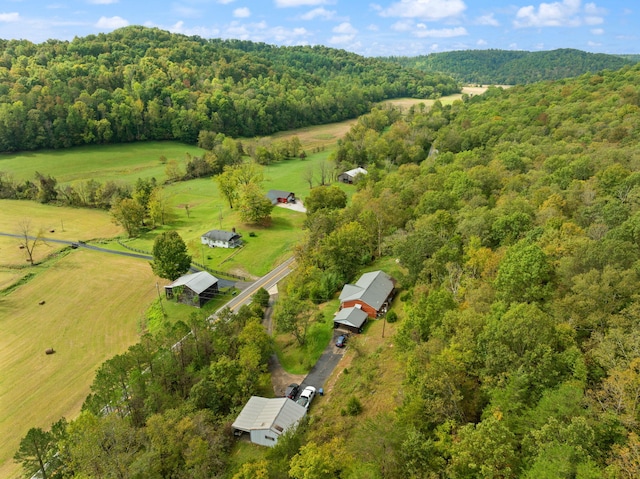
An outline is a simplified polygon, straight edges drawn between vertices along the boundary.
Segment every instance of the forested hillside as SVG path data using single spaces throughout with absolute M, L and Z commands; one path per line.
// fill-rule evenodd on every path
M 395 265 L 400 292 L 390 311 L 398 315 L 397 332 L 385 347 L 368 356 L 355 345 L 353 366 L 341 376 L 352 384 L 359 410 L 331 422 L 312 408 L 310 426 L 283 440 L 260 461 L 249 463 L 233 477 L 452 478 L 640 478 L 638 385 L 640 381 L 640 157 L 640 66 L 567 80 L 500 89 L 448 105 L 412 109 L 405 118 L 393 110 L 376 109 L 363 117 L 342 141 L 334 156 L 338 171 L 361 164 L 370 170 L 346 209 L 338 188 L 317 187 L 310 194 L 306 239 L 296 251 L 298 266 L 277 304 L 276 318 L 303 316 L 376 261 L 388 260 Z M 100 369 L 82 418 L 49 433 L 48 453 L 64 463 L 59 477 L 202 477 L 233 476 L 227 466 L 230 431 L 224 429 L 245 399 L 254 392 L 270 348 L 253 309 L 221 323 L 221 330 L 212 332 L 194 318 L 189 348 L 168 349 L 180 331 L 145 341 Z M 367 408 L 379 392 L 382 369 L 392 361 L 403 365 L 401 387 L 383 398 L 391 405 L 382 414 L 370 413 Z M 96 415 L 109 401 L 119 404 L 120 415 Z
M 451 75 L 461 82 L 479 84 L 497 84 L 506 85 L 527 84 L 545 80 L 552 80 L 578 76 L 588 72 L 594 73 L 605 69 L 616 70 L 636 62 L 632 59 L 614 55 L 596 54 L 573 49 L 556 49 L 558 50 L 536 52 L 505 50 L 471 50 L 444 52 L 412 57 L 391 57 L 386 59 L 409 68 L 415 68 L 429 73 L 440 72 Z
M 75 145 L 173 139 L 195 144 L 201 130 L 235 136 L 251 137 L 308 125 L 332 122 L 354 117 L 367 111 L 373 102 L 395 97 L 410 96 L 422 98 L 436 97 L 458 91 L 458 86 L 450 77 L 440 74 L 427 74 L 343 51 L 321 47 L 280 47 L 237 41 L 205 40 L 142 27 L 127 27 L 110 33 L 77 38 L 70 42 L 51 40 L 38 45 L 24 40 L 0 40 L 0 152 L 46 148 L 61 148 Z

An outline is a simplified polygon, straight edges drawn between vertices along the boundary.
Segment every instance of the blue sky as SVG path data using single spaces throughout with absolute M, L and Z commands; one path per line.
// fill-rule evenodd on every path
M 571 48 L 600 53 L 640 53 L 640 2 L 636 0 L 564 0 L 552 1 L 510 0 L 223 0 L 0 0 L 0 39 L 26 39 L 39 43 L 51 38 L 69 40 L 77 36 L 106 32 L 128 25 L 141 25 L 157 27 L 174 32 L 210 38 L 236 38 L 282 45 L 323 45 L 352 51 L 366 56 L 391 55 L 411 56 L 436 52 L 466 49 L 512 49 L 532 51 Z

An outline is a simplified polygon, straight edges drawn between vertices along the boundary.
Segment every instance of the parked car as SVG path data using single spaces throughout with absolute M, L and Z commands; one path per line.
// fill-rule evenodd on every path
M 337 339 L 335 345 L 337 346 L 335 347 L 341 348 L 345 346 L 346 345 L 347 337 L 344 335 L 340 335 Z
M 299 385 L 296 383 L 291 383 L 286 389 L 285 393 L 285 397 L 289 398 L 290 399 L 295 399 L 299 391 Z
M 296 402 L 301 405 L 307 409 L 309 408 L 310 404 L 315 396 L 316 392 L 316 388 L 312 386 L 308 386 L 301 392 L 300 396 Z

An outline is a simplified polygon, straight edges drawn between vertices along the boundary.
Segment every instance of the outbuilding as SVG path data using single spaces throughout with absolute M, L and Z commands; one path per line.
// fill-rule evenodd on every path
M 290 191 L 278 190 L 273 189 L 268 191 L 266 196 L 270 200 L 273 205 L 280 203 L 295 203 L 296 201 L 295 193 Z
M 251 443 L 272 447 L 276 444 L 280 436 L 289 429 L 296 426 L 306 413 L 307 409 L 288 398 L 267 398 L 252 396 L 242 410 L 232 425 L 235 432 L 249 432 Z
M 213 248 L 213 247 L 232 248 L 238 247 L 242 245 L 241 235 L 236 232 L 235 228 L 231 231 L 227 231 L 214 229 L 209 231 L 201 236 L 201 243 Z
M 367 175 L 367 170 L 361 167 L 356 168 L 342 173 L 338 176 L 338 181 L 345 183 L 351 184 L 359 178 L 356 178 L 360 175 Z
M 355 284 L 346 284 L 343 289 L 339 297 L 341 310 L 346 308 L 357 307 L 361 308 L 371 318 L 376 318 L 386 312 L 395 292 L 395 283 L 393 279 L 383 271 L 376 271 L 363 274 Z
M 218 279 L 206 271 L 198 272 L 182 276 L 164 288 L 167 299 L 171 299 L 175 296 L 179 302 L 197 307 L 201 307 L 208 301 L 218 294 Z
M 334 328 L 338 328 L 345 329 L 352 332 L 358 333 L 362 333 L 363 328 L 368 319 L 368 314 L 358 306 L 341 309 L 334 317 Z

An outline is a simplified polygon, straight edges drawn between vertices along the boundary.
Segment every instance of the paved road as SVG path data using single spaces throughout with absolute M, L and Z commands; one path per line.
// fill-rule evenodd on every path
M 229 308 L 231 311 L 236 312 L 244 305 L 250 303 L 253 295 L 261 287 L 267 290 L 271 288 L 293 271 L 293 265 L 295 258 L 291 257 L 268 273 L 254 282 L 244 289 L 236 297 L 231 300 L 209 317 L 210 320 L 215 320 L 220 311 L 225 308 Z

